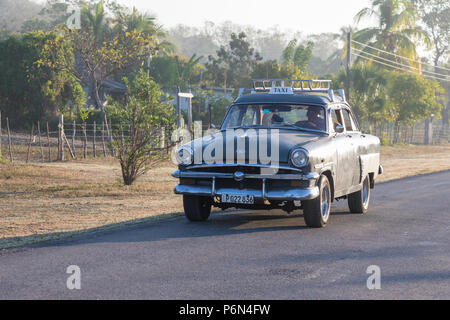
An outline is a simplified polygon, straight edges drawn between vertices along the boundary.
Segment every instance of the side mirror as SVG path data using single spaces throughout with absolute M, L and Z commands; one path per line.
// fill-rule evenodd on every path
M 216 125 L 212 123 L 211 124 L 211 128 L 215 129 L 216 127 Z
M 337 125 L 335 129 L 335 132 L 341 134 L 339 133 L 343 133 L 345 130 L 345 129 L 343 125 Z

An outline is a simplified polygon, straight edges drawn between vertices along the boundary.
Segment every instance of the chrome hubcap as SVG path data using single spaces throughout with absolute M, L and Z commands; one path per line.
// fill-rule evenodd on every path
M 328 219 L 329 214 L 330 210 L 330 202 L 329 189 L 326 187 L 324 187 L 322 191 L 321 207 L 323 220 L 326 222 Z
M 369 183 L 368 178 L 366 178 L 363 184 L 362 196 L 363 204 L 366 207 L 368 203 L 369 197 Z

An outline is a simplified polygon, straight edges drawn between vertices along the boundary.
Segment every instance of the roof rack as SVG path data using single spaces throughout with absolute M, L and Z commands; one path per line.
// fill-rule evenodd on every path
M 280 87 L 291 88 L 293 93 L 306 92 L 320 92 L 327 93 L 331 101 L 333 102 L 337 101 L 335 92 L 342 102 L 346 102 L 345 92 L 341 89 L 334 92 L 331 88 L 331 80 L 323 80 L 301 79 L 279 79 L 265 78 L 263 79 L 252 79 L 253 85 L 253 89 L 251 93 L 271 92 L 271 88 Z M 241 88 L 239 92 L 239 97 L 243 94 L 246 89 Z
M 331 86 L 331 80 L 323 80 L 301 79 L 252 79 L 253 83 L 253 87 L 256 92 L 261 91 L 265 92 L 266 91 L 273 87 L 291 87 L 294 92 L 303 91 L 323 91 L 330 90 Z

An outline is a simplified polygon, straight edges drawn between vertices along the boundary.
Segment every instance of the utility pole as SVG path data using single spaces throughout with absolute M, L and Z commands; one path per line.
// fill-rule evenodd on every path
M 351 100 L 350 99 L 351 73 L 350 75 L 351 57 L 351 41 L 352 37 L 351 36 L 351 32 L 349 32 L 347 36 L 347 47 L 346 66 L 346 93 L 345 91 L 347 101 Z
M 189 130 L 192 130 L 192 97 L 192 92 L 190 88 L 189 87 L 188 93 L 190 97 L 188 99 L 188 116 L 187 114 L 188 122 L 188 126 Z
M 181 87 L 177 86 L 177 104 L 176 108 L 177 120 L 177 128 L 180 128 L 181 124 L 181 119 L 180 121 L 181 115 L 181 105 L 180 92 L 180 88 Z

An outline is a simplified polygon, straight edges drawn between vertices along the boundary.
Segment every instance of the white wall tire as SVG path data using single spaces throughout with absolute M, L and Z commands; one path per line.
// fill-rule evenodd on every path
M 304 219 L 307 226 L 314 228 L 322 228 L 326 226 L 329 220 L 331 208 L 331 204 L 332 200 L 330 183 L 328 179 L 324 174 L 320 178 L 318 183 L 319 187 L 319 197 L 313 200 L 303 201 L 303 207 Z

